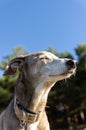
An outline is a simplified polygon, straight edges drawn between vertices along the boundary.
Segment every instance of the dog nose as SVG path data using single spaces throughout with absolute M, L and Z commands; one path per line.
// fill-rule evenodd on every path
M 73 60 L 68 60 L 66 63 L 67 66 L 71 68 L 75 68 L 77 64 L 77 62 Z

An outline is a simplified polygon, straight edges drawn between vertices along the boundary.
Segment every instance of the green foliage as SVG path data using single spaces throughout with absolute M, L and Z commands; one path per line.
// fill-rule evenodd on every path
M 79 59 L 80 59 L 85 56 L 86 56 L 86 44 L 80 44 L 75 50 L 76 53 Z
M 0 86 L 0 104 L 3 104 L 4 101 L 4 103 L 7 102 L 10 98 L 11 96 L 8 90 L 6 90 Z
M 78 57 L 79 64 L 78 65 L 78 70 L 82 71 L 86 71 L 86 45 L 84 44 L 80 44 L 75 50 Z

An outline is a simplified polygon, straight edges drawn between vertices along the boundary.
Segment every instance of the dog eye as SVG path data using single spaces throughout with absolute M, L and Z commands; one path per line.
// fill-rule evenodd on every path
M 43 59 L 50 60 L 48 59 L 50 58 L 46 57 Z
M 40 60 L 49 60 L 49 58 L 47 57 L 41 57 Z

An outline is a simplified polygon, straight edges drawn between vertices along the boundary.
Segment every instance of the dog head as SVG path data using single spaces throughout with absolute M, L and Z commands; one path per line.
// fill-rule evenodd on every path
M 32 53 L 34 54 L 28 55 L 24 55 L 17 57 L 10 61 L 8 68 L 5 70 L 4 75 L 11 75 L 15 73 L 17 69 L 21 72 L 25 74 L 26 76 L 26 78 L 31 78 L 37 80 L 35 79 L 39 80 L 38 79 L 45 81 L 50 81 L 55 82 L 63 79 L 68 78 L 75 73 L 76 67 L 76 61 L 71 59 L 63 58 L 59 58 L 53 54 L 49 52 L 41 51 L 43 52 Z

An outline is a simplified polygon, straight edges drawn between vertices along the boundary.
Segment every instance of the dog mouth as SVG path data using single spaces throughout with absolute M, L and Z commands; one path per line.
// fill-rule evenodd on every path
M 72 70 L 68 70 L 60 74 L 50 75 L 48 76 L 53 76 L 54 77 L 59 76 L 63 76 L 68 77 L 66 76 L 71 76 L 75 73 L 75 69 L 70 69 Z
M 61 75 L 66 74 L 74 74 L 75 70 L 76 69 L 72 69 L 68 70 L 64 73 Z

